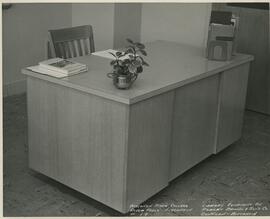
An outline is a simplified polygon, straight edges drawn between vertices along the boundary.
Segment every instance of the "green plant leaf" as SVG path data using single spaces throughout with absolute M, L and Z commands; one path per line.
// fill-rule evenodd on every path
M 110 63 L 110 65 L 114 65 L 116 62 L 116 60 L 112 60 Z
M 122 52 L 118 51 L 116 53 L 117 58 L 118 56 L 119 58 L 122 54 Z
M 126 53 L 133 53 L 134 55 L 135 51 L 136 51 L 134 46 L 130 46 L 126 47 Z
M 139 73 L 143 72 L 143 67 L 141 66 L 140 65 L 137 69 L 137 73 Z
M 143 54 L 141 55 L 147 56 L 147 54 L 145 50 L 141 49 L 139 51 Z
M 118 57 L 119 58 L 120 58 L 126 55 L 124 52 L 123 54 Z
M 136 58 L 141 60 L 143 63 L 144 59 L 140 56 L 137 56 Z
M 141 43 L 138 42 L 134 44 L 140 49 L 145 49 L 145 45 Z
M 132 62 L 128 59 L 124 59 L 123 61 L 123 65 L 126 65 L 131 63 Z
M 146 62 L 145 61 L 141 56 L 137 56 L 137 59 L 140 59 L 142 61 L 142 65 L 144 65 L 148 66 L 150 65 Z
M 149 66 L 149 64 L 143 60 L 142 63 L 142 65 Z
M 128 42 L 132 44 L 134 44 L 134 43 L 131 39 L 128 38 L 126 39 L 127 41 Z
M 125 54 L 128 54 L 133 53 L 133 50 L 130 48 L 128 48 L 125 52 Z
M 118 62 L 118 63 L 121 67 L 123 62 L 121 60 L 120 59 Z
M 138 67 L 142 65 L 142 60 L 140 59 L 135 59 L 137 60 L 133 60 L 132 63 L 134 66 Z
M 137 67 L 131 64 L 131 65 L 128 66 L 128 68 L 129 72 L 134 73 L 136 73 L 137 69 Z
M 116 58 L 117 58 L 116 55 L 111 52 L 108 52 L 115 57 Z

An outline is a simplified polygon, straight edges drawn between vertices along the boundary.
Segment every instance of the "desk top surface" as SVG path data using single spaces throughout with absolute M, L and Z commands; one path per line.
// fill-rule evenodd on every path
M 74 58 L 72 59 L 78 62 L 87 64 L 89 69 L 88 72 L 60 79 L 36 73 L 29 70 L 23 69 L 22 73 L 33 77 L 48 81 L 85 92 L 126 104 L 131 104 L 185 85 L 210 76 L 231 68 L 253 60 L 253 55 L 238 54 L 229 61 L 210 61 L 205 58 L 202 49 L 186 45 L 165 41 L 156 41 L 145 44 L 148 55 L 145 59 L 149 63 L 150 67 L 145 67 L 143 73 L 139 74 L 138 78 L 129 90 L 120 90 L 114 87 L 111 79 L 107 77 L 107 73 L 111 71 L 110 60 L 108 59 L 92 55 Z

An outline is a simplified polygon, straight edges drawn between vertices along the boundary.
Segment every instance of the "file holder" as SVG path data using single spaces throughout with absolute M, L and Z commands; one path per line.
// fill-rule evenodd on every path
M 210 60 L 222 61 L 226 61 L 231 59 L 232 55 L 232 51 L 233 43 L 232 41 L 219 40 L 215 40 L 209 42 L 207 58 Z

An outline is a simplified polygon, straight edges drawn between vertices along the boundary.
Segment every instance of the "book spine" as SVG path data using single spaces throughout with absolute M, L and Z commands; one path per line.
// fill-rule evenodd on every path
M 68 71 L 68 74 L 80 71 L 88 68 L 85 66 L 83 67 L 77 68 L 70 71 Z
M 79 71 L 78 70 L 86 68 L 86 66 L 77 66 L 73 68 L 65 69 L 69 72 L 68 73 L 75 71 Z
M 82 72 L 88 71 L 88 69 L 85 65 L 85 67 L 72 71 L 71 71 L 66 75 L 70 75 Z
M 86 68 L 86 65 L 81 65 L 81 64 L 71 67 L 65 69 L 61 69 L 53 66 L 51 66 L 44 64 L 41 63 L 40 65 L 45 68 L 51 70 L 63 73 L 68 74 L 72 72 L 75 72 Z
M 88 68 L 87 67 L 78 71 L 69 73 L 67 76 L 70 76 L 78 74 L 84 72 L 88 71 Z
M 73 71 L 72 70 L 86 67 L 86 65 L 85 64 L 75 63 L 76 64 L 69 65 L 64 68 L 65 69 L 69 71 Z

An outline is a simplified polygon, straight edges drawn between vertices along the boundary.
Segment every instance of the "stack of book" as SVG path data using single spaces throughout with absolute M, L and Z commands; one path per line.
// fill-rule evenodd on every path
M 59 78 L 65 77 L 77 74 L 83 72 L 88 71 L 87 65 L 76 62 L 73 61 L 60 58 L 54 58 L 39 62 L 39 65 L 30 67 L 27 68 L 35 72 L 52 76 Z

